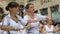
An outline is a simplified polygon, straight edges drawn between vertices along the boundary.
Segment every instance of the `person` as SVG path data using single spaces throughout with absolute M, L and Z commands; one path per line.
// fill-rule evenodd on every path
M 52 19 L 50 18 L 46 20 L 46 25 L 44 25 L 43 31 L 44 29 L 43 34 L 55 34 L 55 32 L 57 32 L 56 26 L 55 28 L 52 24 Z
M 2 34 L 3 30 L 1 29 L 2 25 L 2 22 L 3 18 L 8 14 L 3 14 L 1 18 L 2 18 L 1 22 L 0 23 L 0 34 Z
M 58 22 L 56 26 L 57 30 L 58 28 L 57 34 L 60 34 L 60 22 Z
M 19 15 L 17 15 L 19 12 L 19 4 L 16 2 L 10 2 L 6 8 L 6 10 L 10 12 L 8 15 L 6 15 L 2 21 L 2 30 L 5 31 L 1 34 L 20 34 L 17 32 L 24 29 L 23 24 L 25 26 L 27 22 L 28 21 L 23 20 Z
M 1 27 L 2 23 L 0 21 L 0 34 L 2 33 Z
M 27 29 L 28 33 L 29 34 L 39 34 L 39 30 L 38 25 L 39 27 L 39 21 L 43 20 L 47 20 L 45 19 L 49 17 L 45 16 L 43 16 L 39 14 L 35 14 L 34 11 L 34 7 L 32 3 L 28 3 L 25 8 L 27 15 L 24 16 L 24 20 L 28 21 L 29 19 L 30 21 L 30 22 L 26 24 L 30 27 Z

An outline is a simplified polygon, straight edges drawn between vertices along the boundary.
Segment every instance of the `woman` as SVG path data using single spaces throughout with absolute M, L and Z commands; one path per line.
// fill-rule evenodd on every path
M 2 30 L 3 30 L 5 31 L 1 34 L 5 34 L 6 33 L 7 34 L 18 34 L 18 31 L 25 29 L 22 27 L 24 25 L 25 26 L 27 22 L 24 20 L 18 15 L 16 14 L 19 13 L 19 4 L 15 2 L 10 2 L 6 8 L 6 10 L 7 10 L 11 13 L 6 16 L 5 17 L 2 22 L 3 26 L 2 25 Z M 5 33 L 4 33 L 4 32 L 5 32 Z
M 50 18 L 46 20 L 46 25 L 44 25 L 43 31 L 44 29 L 43 33 L 46 34 L 55 34 L 53 33 L 57 32 L 56 26 L 55 28 L 52 24 L 52 19 Z
M 0 21 L 0 34 L 1 34 L 2 31 L 1 28 L 2 23 Z
M 38 30 L 39 22 L 39 21 L 43 20 L 47 20 L 45 19 L 48 17 L 37 14 L 34 14 L 34 8 L 33 4 L 30 3 L 26 5 L 25 10 L 26 8 L 27 15 L 24 16 L 24 18 L 26 21 L 31 20 L 30 24 L 29 28 L 30 27 L 28 30 L 28 34 L 39 34 L 39 28 Z
M 1 22 L 0 23 L 0 34 L 2 34 L 3 30 L 1 30 L 2 24 L 2 22 Z M 2 17 L 2 20 L 1 21 L 4 19 L 3 18 L 8 14 L 3 14 Z
M 56 26 L 56 27 L 58 30 L 57 29 L 57 34 L 60 34 L 60 22 L 58 22 Z

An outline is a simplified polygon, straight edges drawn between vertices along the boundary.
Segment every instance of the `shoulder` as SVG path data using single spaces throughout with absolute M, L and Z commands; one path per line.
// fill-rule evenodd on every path
M 21 16 L 17 15 L 15 15 L 19 18 L 23 18 Z
M 54 28 L 54 26 L 52 25 L 50 26 Z
M 24 15 L 24 17 L 28 17 L 28 15 Z
M 9 13 L 8 15 L 7 15 L 2 19 L 9 19 L 10 17 Z
M 44 28 L 48 27 L 46 26 L 48 25 L 44 25 Z
M 21 17 L 22 16 L 16 15 L 19 20 L 23 20 L 23 18 Z
M 9 15 L 7 15 L 3 18 L 2 23 L 6 23 L 4 22 L 8 23 L 7 22 L 10 18 L 9 19 Z
M 27 16 L 26 14 L 24 17 L 24 20 L 28 20 L 29 18 L 28 14 Z
M 25 14 L 24 18 L 28 18 L 30 16 L 26 15 Z

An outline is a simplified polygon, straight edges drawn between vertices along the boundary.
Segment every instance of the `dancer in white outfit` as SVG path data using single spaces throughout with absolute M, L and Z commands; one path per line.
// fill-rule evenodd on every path
M 46 26 L 45 24 L 43 31 L 44 30 L 43 34 L 54 34 L 55 31 L 56 33 L 56 29 L 52 24 L 52 19 L 50 18 L 46 20 L 47 24 L 46 22 Z
M 53 34 L 53 26 L 52 24 L 50 29 L 47 24 L 46 26 L 45 24 L 45 32 L 46 30 L 45 34 Z
M 3 25 L 2 28 L 4 31 L 2 34 L 18 34 L 18 31 L 25 29 L 21 27 L 24 25 L 25 26 L 27 22 L 24 20 L 18 15 L 17 14 L 19 11 L 19 5 L 15 2 L 10 2 L 6 8 L 9 12 L 10 10 L 10 14 L 9 14 L 6 16 L 5 17 L 2 22 Z
M 1 27 L 2 25 L 1 21 L 0 23 L 0 34 L 2 33 Z
M 46 20 L 47 17 L 45 16 L 43 16 L 39 14 L 34 14 L 34 8 L 33 4 L 30 3 L 26 5 L 26 9 L 27 15 L 24 16 L 24 18 L 26 21 L 31 20 L 30 25 L 29 23 L 30 27 L 29 25 L 30 28 L 26 30 L 28 30 L 28 34 L 39 34 L 39 30 L 38 25 L 39 27 L 39 21 L 44 20 Z

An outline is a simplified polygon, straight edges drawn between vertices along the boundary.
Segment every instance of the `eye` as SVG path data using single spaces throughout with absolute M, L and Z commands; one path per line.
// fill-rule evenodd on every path
M 30 7 L 33 8 L 35 7 Z

